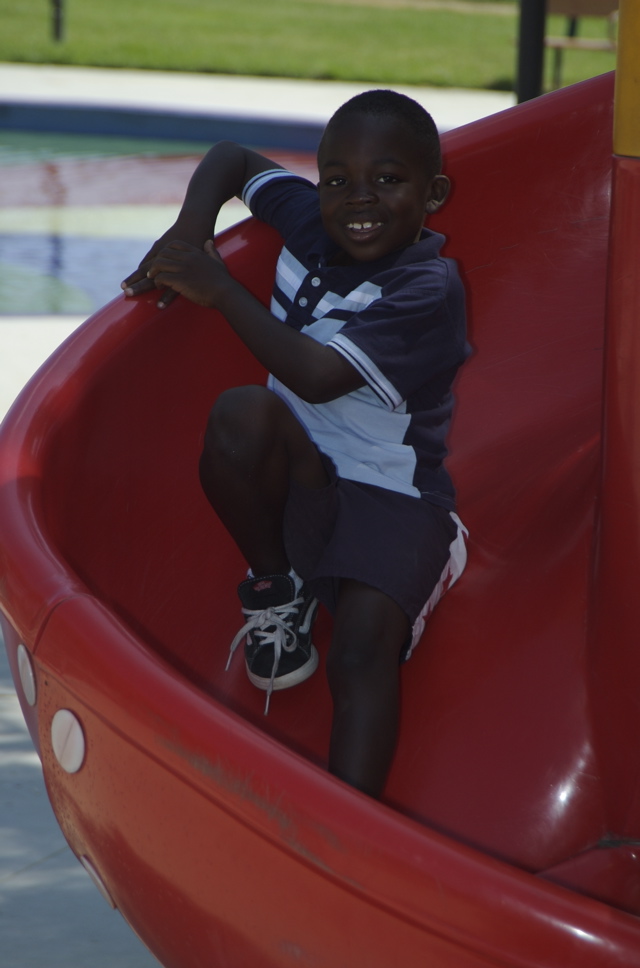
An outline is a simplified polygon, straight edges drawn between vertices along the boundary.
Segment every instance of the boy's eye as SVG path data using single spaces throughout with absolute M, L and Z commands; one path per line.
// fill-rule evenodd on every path
M 389 173 L 384 173 L 374 177 L 375 182 L 379 184 L 389 185 L 398 183 L 403 180 L 397 175 Z M 325 180 L 324 185 L 330 187 L 344 187 L 347 183 L 347 177 L 343 175 L 330 176 Z

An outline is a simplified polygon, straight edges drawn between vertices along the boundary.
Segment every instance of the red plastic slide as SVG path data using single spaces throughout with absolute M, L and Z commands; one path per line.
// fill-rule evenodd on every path
M 273 698 L 269 718 L 263 716 L 264 697 L 247 682 L 241 662 L 223 671 L 239 618 L 235 588 L 244 564 L 200 493 L 197 467 L 203 429 L 213 400 L 224 387 L 263 379 L 262 372 L 219 317 L 179 299 L 163 312 L 150 299 L 115 300 L 78 330 L 31 381 L 4 422 L 0 435 L 0 599 L 5 637 L 24 713 L 41 757 L 50 798 L 66 838 L 109 897 L 166 968 L 298 968 L 488 968 L 622 968 L 640 964 L 640 734 L 637 705 L 640 669 L 620 657 L 623 637 L 605 635 L 598 600 L 597 504 L 601 478 L 602 377 L 612 158 L 613 76 L 603 76 L 454 131 L 445 137 L 446 168 L 454 183 L 451 199 L 430 225 L 444 232 L 467 280 L 473 355 L 458 383 L 451 466 L 459 491 L 461 517 L 471 532 L 468 570 L 435 611 L 416 655 L 403 669 L 402 725 L 398 751 L 383 804 L 364 797 L 325 773 L 331 703 L 323 674 Z M 219 246 L 234 275 L 267 300 L 279 243 L 273 231 L 251 220 L 225 234 Z M 329 618 L 321 617 L 318 646 L 326 647 Z

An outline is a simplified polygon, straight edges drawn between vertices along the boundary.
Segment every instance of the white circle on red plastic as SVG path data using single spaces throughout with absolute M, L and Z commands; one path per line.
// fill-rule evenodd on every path
M 81 863 L 89 875 L 94 884 L 112 909 L 116 909 L 117 906 L 97 869 L 85 854 L 79 857 Z
M 17 657 L 19 677 L 24 696 L 27 703 L 31 706 L 36 705 L 37 693 L 37 687 L 35 675 L 31 658 L 24 644 L 20 643 L 17 649 Z
M 54 716 L 51 725 L 51 738 L 53 751 L 61 767 L 68 773 L 76 773 L 81 767 L 84 760 L 86 747 L 84 733 L 81 725 L 74 713 L 67 709 L 59 709 Z

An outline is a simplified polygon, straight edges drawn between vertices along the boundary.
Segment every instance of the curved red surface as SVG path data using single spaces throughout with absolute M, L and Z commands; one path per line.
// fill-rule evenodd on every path
M 38 703 L 22 707 L 40 752 L 52 805 L 74 852 L 92 862 L 118 908 L 167 968 L 319 966 L 514 966 L 633 966 L 640 950 L 638 726 L 638 663 L 630 641 L 633 605 L 609 627 L 624 537 L 606 507 L 625 499 L 607 489 L 611 470 L 624 455 L 625 425 L 601 461 L 602 379 L 610 205 L 612 78 L 606 75 L 453 132 L 445 137 L 446 165 L 454 184 L 452 199 L 431 224 L 448 235 L 447 253 L 460 259 L 467 282 L 474 355 L 459 381 L 451 463 L 471 539 L 468 571 L 435 612 L 419 650 L 403 672 L 403 716 L 397 756 L 383 803 L 372 802 L 324 772 L 331 706 L 323 675 L 275 698 L 268 719 L 240 664 L 222 673 L 238 621 L 235 587 L 244 565 L 199 492 L 197 462 L 207 412 L 221 388 L 264 376 L 218 315 L 178 300 L 160 313 L 150 300 L 116 301 L 85 323 L 32 380 L 4 422 L 0 437 L 0 595 L 6 640 L 17 683 L 16 648 L 23 641 L 34 658 Z M 232 271 L 266 301 L 279 244 L 273 232 L 250 221 L 226 234 L 220 248 Z M 81 722 L 88 745 L 82 769 L 67 775 L 51 751 L 50 724 L 59 708 L 71 709 Z M 610 300 L 610 314 L 626 334 L 629 266 Z M 616 161 L 616 180 L 639 185 L 635 164 Z M 639 220 L 632 217 L 615 244 L 625 253 Z M 326 646 L 328 618 L 321 617 L 319 647 Z M 602 477 L 602 527 L 595 525 Z M 633 461 L 623 487 L 635 489 Z

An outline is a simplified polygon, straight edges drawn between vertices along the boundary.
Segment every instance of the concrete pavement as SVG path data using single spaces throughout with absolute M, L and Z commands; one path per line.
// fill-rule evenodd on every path
M 47 799 L 39 760 L 32 746 L 15 693 L 4 648 L 0 646 L 0 947 L 2 968 L 158 968 L 158 963 L 121 917 L 108 906 L 66 844 Z
M 379 85 L 369 83 L 259 78 L 225 75 L 84 68 L 14 64 L 0 64 L 0 105 L 4 105 L 2 126 L 9 127 L 9 107 L 39 107 L 50 110 L 78 108 L 107 109 L 155 114 L 166 113 L 172 117 L 174 129 L 178 119 L 191 117 L 236 119 L 305 125 L 310 123 L 323 126 L 337 107 L 353 95 Z M 400 86 L 395 88 L 418 100 L 432 115 L 440 130 L 445 131 L 497 112 L 515 103 L 515 97 L 511 92 Z M 20 118 L 17 109 L 14 118 Z

